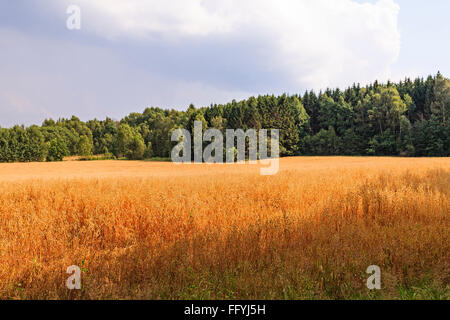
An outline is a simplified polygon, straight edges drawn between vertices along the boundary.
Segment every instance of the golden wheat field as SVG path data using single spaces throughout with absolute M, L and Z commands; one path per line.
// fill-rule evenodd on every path
M 170 163 L 107 161 L 15 164 L 0 164 L 0 299 L 450 299 L 450 159 L 368 158 L 346 157 L 281 158 L 279 174 L 272 176 L 260 176 L 258 165 L 175 165 Z M 382 289 L 370 291 L 366 286 L 366 268 L 371 265 L 380 265 Z M 72 265 L 81 267 L 82 290 L 67 290 L 67 267 Z

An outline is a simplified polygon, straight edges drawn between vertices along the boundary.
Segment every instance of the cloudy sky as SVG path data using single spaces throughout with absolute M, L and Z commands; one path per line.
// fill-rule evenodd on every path
M 142 112 L 146 106 L 156 106 L 183 110 L 191 103 L 200 106 L 237 100 L 260 94 L 302 93 L 307 89 L 319 89 L 327 87 L 346 87 L 357 81 L 363 84 L 379 79 L 383 81 L 434 74 L 439 70 L 446 76 L 450 76 L 450 25 L 448 17 L 450 0 L 381 0 L 375 1 L 353 0 L 98 0 L 1 0 L 0 5 L 0 126 L 8 127 L 14 124 L 39 124 L 46 118 L 70 117 L 73 113 L 84 120 L 109 116 L 117 120 L 131 112 Z M 68 17 L 67 9 L 72 3 L 81 9 L 81 30 L 69 30 L 66 25 Z

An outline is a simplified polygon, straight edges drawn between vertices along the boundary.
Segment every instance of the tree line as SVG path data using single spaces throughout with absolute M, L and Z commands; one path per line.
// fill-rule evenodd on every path
M 175 143 L 171 141 L 171 134 L 175 129 L 184 128 L 192 132 L 195 121 L 202 121 L 204 129 L 215 128 L 223 132 L 227 129 L 280 129 L 280 156 L 318 155 L 437 156 L 450 156 L 450 80 L 439 74 L 427 78 L 407 79 L 398 83 L 381 84 L 376 81 L 364 87 L 355 84 L 343 91 L 339 89 L 329 89 L 320 92 L 308 91 L 301 95 L 265 95 L 225 104 L 215 104 L 198 109 L 191 104 L 186 111 L 167 110 L 153 107 L 145 109 L 143 113 L 132 113 L 118 122 L 109 118 L 84 122 L 74 116 L 69 119 L 46 119 L 41 126 L 34 125 L 27 127 L 17 125 L 11 128 L 0 128 L 0 162 L 60 161 L 67 156 L 89 156 L 100 155 L 109 158 L 141 159 L 155 157 L 168 158 Z

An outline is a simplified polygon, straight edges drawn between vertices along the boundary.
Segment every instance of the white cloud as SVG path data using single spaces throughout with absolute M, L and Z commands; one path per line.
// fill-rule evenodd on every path
M 132 111 L 140 111 L 149 106 L 184 108 L 191 103 L 200 106 L 240 99 L 259 94 L 300 93 L 305 89 L 352 85 L 353 82 L 367 83 L 376 79 L 385 80 L 391 76 L 391 67 L 397 59 L 400 48 L 400 37 L 397 25 L 399 7 L 391 0 L 380 0 L 374 4 L 362 4 L 353 0 L 166 0 L 50 0 L 52 5 L 38 12 L 53 22 L 30 31 L 26 28 L 0 28 L 0 60 L 0 125 L 18 123 L 38 123 L 48 116 L 56 118 L 75 114 L 84 119 L 109 116 L 119 118 Z M 65 30 L 66 6 L 73 3 L 80 5 L 82 16 L 81 32 Z
M 256 65 L 264 70 L 284 73 L 289 79 L 291 88 L 322 88 L 326 86 L 343 86 L 355 81 L 364 83 L 377 79 L 384 80 L 391 76 L 390 67 L 397 60 L 400 49 L 400 36 L 397 25 L 399 6 L 392 0 L 380 0 L 376 3 L 362 3 L 350 0 L 208 0 L 172 0 L 168 1 L 154 0 L 78 0 L 83 14 L 83 30 L 114 40 L 131 39 L 157 42 L 172 42 L 201 39 L 205 44 L 210 40 L 232 42 L 236 39 L 243 41 L 247 40 L 258 44 L 254 50 L 255 59 L 264 62 Z M 222 57 L 218 56 L 216 62 L 220 65 Z
M 245 99 L 252 94 L 241 90 L 224 90 L 201 82 L 181 79 L 150 72 L 135 65 L 130 65 L 129 61 L 116 52 L 100 46 L 81 44 L 67 40 L 31 36 L 22 32 L 0 28 L 0 47 L 8 50 L 0 50 L 0 126 L 11 126 L 15 124 L 39 124 L 46 118 L 69 117 L 74 114 L 84 120 L 96 118 L 103 119 L 108 116 L 118 120 L 131 112 L 142 112 L 144 108 L 152 106 L 166 108 L 185 109 L 191 102 L 198 106 L 206 106 L 212 102 L 225 103 L 235 99 Z

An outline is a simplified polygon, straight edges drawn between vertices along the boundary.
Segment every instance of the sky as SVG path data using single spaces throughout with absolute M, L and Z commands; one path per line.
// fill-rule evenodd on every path
M 450 76 L 450 1 L 442 0 L 242 0 L 1 0 L 0 5 L 0 126 L 9 127 L 15 124 L 41 124 L 44 119 L 77 116 L 83 120 L 112 118 L 118 120 L 131 112 L 140 112 L 151 106 L 184 110 L 192 103 L 198 107 L 244 99 L 261 94 L 303 93 L 307 89 L 344 88 L 355 83 L 366 84 L 375 81 L 399 80 L 408 77 L 435 75 L 439 71 L 445 76 Z M 71 4 L 80 8 L 80 29 L 67 29 L 67 21 L 72 15 L 66 11 Z

